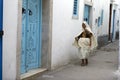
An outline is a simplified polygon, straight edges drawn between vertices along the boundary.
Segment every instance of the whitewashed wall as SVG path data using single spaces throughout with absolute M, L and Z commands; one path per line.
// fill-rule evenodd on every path
M 113 9 L 117 10 L 116 11 L 115 18 L 115 34 L 118 30 L 119 31 L 120 24 L 119 26 L 120 22 L 120 0 L 115 0 L 116 5 Z M 119 24 L 118 22 L 119 20 Z
M 119 70 L 120 68 L 120 22 L 119 23 Z M 119 2 L 119 16 L 120 16 L 120 0 Z M 120 17 L 119 17 L 119 21 L 120 21 Z
M 79 32 L 81 28 L 81 24 L 83 19 L 82 20 L 83 16 L 83 2 L 84 4 L 83 0 L 78 0 L 80 1 L 79 4 L 79 19 L 72 19 L 73 5 L 74 0 L 53 0 L 53 20 L 52 35 L 52 68 L 54 69 L 56 67 L 67 64 L 70 60 L 71 59 L 77 58 L 76 57 L 77 55 L 76 48 L 73 46 L 72 45 L 74 38 Z
M 118 31 L 119 29 L 119 72 L 120 70 L 120 0 L 117 0 L 118 5 L 117 10 L 118 14 L 117 15 L 119 22 Z
M 110 1 L 108 0 L 93 0 L 93 5 L 94 3 L 93 8 L 93 16 L 94 14 L 93 19 L 93 26 L 92 27 L 93 31 L 95 31 L 94 33 L 98 36 L 108 35 L 109 19 L 109 11 Z M 103 24 L 102 25 L 98 27 L 98 23 L 95 23 L 96 18 L 98 21 L 98 17 L 102 16 L 101 15 L 102 8 L 104 10 L 103 17 Z M 96 30 L 97 30 L 98 31 L 96 31 Z
M 53 19 L 52 36 L 52 67 L 53 69 L 59 66 L 67 64 L 70 60 L 78 58 L 77 55 L 77 49 L 74 47 L 72 45 L 75 35 L 77 35 L 79 32 L 80 31 L 83 18 L 84 0 L 79 0 L 79 18 L 78 20 L 72 19 L 73 5 L 74 0 L 53 0 Z M 93 18 L 90 20 L 94 20 L 92 22 L 92 29 L 97 36 L 108 35 L 108 31 L 109 17 L 109 9 L 110 1 L 108 0 L 92 0 L 93 2 L 93 9 L 92 7 L 93 13 Z M 99 27 L 95 23 L 95 19 L 99 17 L 101 15 L 101 11 L 103 8 L 104 12 L 103 25 Z
M 16 50 L 17 34 L 17 19 L 18 15 L 17 17 L 18 11 L 17 12 L 18 8 L 18 0 L 11 0 L 13 1 L 7 0 L 3 0 L 4 2 L 4 6 L 3 11 L 4 9 L 3 14 L 3 28 L 4 32 L 3 41 L 3 80 L 16 80 Z

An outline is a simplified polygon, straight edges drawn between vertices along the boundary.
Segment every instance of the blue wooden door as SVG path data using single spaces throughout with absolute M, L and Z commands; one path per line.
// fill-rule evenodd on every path
M 2 39 L 3 31 L 2 33 L 3 25 L 3 0 L 0 0 L 0 80 L 2 80 Z
M 86 5 L 84 7 L 84 21 L 86 21 L 89 25 L 89 21 L 90 11 L 90 6 Z
M 36 69 L 36 68 L 40 67 L 41 63 L 41 1 L 39 0 L 23 0 L 22 11 L 22 38 L 21 42 L 22 40 L 21 51 L 21 73 L 24 73 L 32 69 Z

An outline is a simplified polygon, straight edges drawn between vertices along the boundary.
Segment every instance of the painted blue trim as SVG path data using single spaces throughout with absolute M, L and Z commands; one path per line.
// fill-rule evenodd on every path
M 27 23 L 28 19 L 28 15 L 29 15 L 27 10 L 28 8 L 28 0 L 26 0 L 26 21 L 25 34 L 25 44 L 27 43 L 27 40 L 26 39 L 28 35 L 27 34 L 27 28 L 28 24 Z M 27 67 L 26 69 L 27 64 L 26 60 L 27 62 L 27 56 L 26 58 L 27 54 L 27 50 L 26 52 L 27 48 L 27 45 L 26 44 L 25 46 L 25 70 L 27 73 Z
M 112 40 L 114 37 L 114 33 L 115 21 L 115 16 L 116 10 L 113 10 L 113 22 L 112 27 L 113 25 L 112 30 Z
M 39 35 L 40 33 L 39 40 L 39 50 L 38 48 L 39 52 L 38 54 L 39 54 L 38 60 L 39 58 L 39 60 L 38 64 L 40 68 L 41 64 L 41 52 L 42 54 L 41 50 L 42 46 L 41 48 L 42 44 L 42 0 L 39 1 L 40 5 L 39 15 L 40 13 L 39 17 L 40 15 L 39 20 L 40 20 L 39 23 L 40 21 L 39 26 Z
M 24 17 L 25 20 L 24 21 L 22 20 L 22 35 L 24 38 L 22 37 L 22 41 L 21 39 L 22 42 L 21 47 L 21 74 L 25 73 L 26 71 L 27 73 L 26 66 L 26 61 L 25 63 L 26 59 L 26 47 L 25 43 L 26 43 L 25 37 L 27 36 L 27 32 L 26 34 L 27 30 L 27 27 L 25 27 L 29 25 L 26 24 L 27 20 L 27 14 L 28 16 L 27 10 L 25 14 L 22 14 L 22 18 L 23 19 Z M 22 3 L 22 9 L 23 7 L 26 11 L 27 7 L 27 0 L 23 0 Z M 24 52 L 23 54 L 22 52 L 22 48 Z M 23 33 L 24 31 L 24 35 L 23 36 Z M 24 27 L 23 25 L 24 23 Z
M 0 0 L 0 30 L 3 30 L 3 0 Z M 2 80 L 2 37 L 0 37 L 0 80 Z
M 90 6 L 88 5 L 84 5 L 84 21 L 86 21 L 89 25 L 90 13 Z
M 101 23 L 101 17 L 98 17 L 98 27 L 100 27 Z
M 78 14 L 78 0 L 74 0 L 73 11 L 73 15 L 77 16 Z
M 103 15 L 104 11 L 102 9 L 101 14 L 101 15 L 102 16 L 98 17 L 98 27 L 100 27 L 102 25 L 103 21 Z

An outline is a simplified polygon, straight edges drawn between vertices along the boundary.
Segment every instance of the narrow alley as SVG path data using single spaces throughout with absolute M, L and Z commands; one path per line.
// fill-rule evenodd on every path
M 120 0 L 12 0 L 14 1 L 8 0 L 0 0 L 0 40 L 0 80 L 117 80 L 117 71 L 120 75 L 120 51 L 119 53 L 120 45 L 120 39 L 119 41 L 120 33 Z M 89 51 L 97 47 L 99 48 L 95 52 L 91 53 L 89 58 Z
M 80 66 L 80 62 L 73 63 L 65 66 L 56 70 L 49 72 L 47 72 L 42 75 L 38 78 L 35 80 L 118 80 L 116 75 L 114 74 L 118 67 L 118 59 L 119 45 L 118 47 L 119 42 L 118 40 L 105 46 L 96 51 L 96 53 L 90 57 L 88 66 L 84 67 L 82 67 Z

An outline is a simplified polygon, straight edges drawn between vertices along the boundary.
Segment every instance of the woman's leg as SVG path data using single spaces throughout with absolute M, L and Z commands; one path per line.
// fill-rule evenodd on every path
M 81 59 L 81 66 L 85 66 L 85 59 Z
M 81 59 L 81 66 L 85 66 L 88 65 L 88 59 L 87 58 L 85 59 Z
M 85 65 L 88 65 L 88 59 L 86 57 L 85 61 Z

